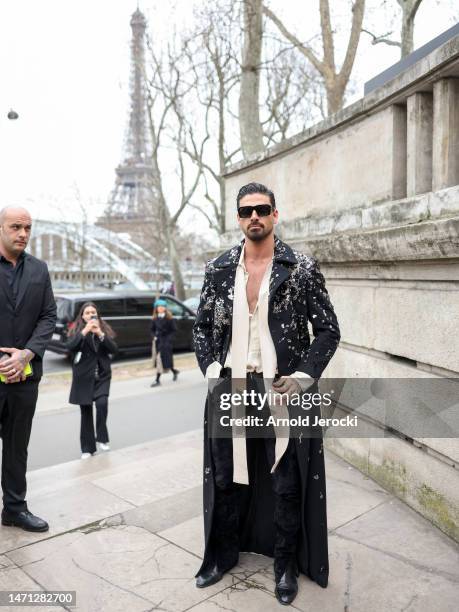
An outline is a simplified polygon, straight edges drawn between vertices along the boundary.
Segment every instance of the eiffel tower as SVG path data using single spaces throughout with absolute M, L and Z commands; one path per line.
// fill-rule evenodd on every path
M 97 224 L 111 231 L 128 233 L 132 239 L 148 249 L 150 240 L 145 240 L 145 222 L 153 218 L 155 209 L 152 191 L 150 187 L 152 167 L 150 158 L 151 150 L 147 119 L 147 101 L 145 85 L 145 33 L 148 21 L 138 7 L 131 17 L 130 24 L 132 31 L 130 81 L 130 100 L 129 117 L 124 140 L 122 161 L 115 169 L 116 174 L 115 185 L 111 193 L 103 216 L 97 220 Z

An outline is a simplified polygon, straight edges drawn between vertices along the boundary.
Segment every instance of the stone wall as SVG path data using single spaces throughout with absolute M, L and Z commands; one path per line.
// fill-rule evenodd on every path
M 268 184 L 276 194 L 280 216 L 278 234 L 292 246 L 318 257 L 340 322 L 342 343 L 324 376 L 332 377 L 459 377 L 459 36 L 444 44 L 391 81 L 335 115 L 257 157 L 230 167 L 225 174 L 227 201 L 227 233 L 221 239 L 224 247 L 240 239 L 235 218 L 235 196 L 240 186 L 254 180 Z M 458 439 L 407 439 L 396 434 L 393 438 L 329 439 L 327 446 L 395 493 L 454 538 L 459 539 L 459 481 L 458 477 L 459 447 Z

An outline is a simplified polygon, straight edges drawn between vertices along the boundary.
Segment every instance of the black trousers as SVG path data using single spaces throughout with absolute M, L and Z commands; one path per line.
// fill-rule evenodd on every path
M 223 572 L 237 564 L 239 552 L 239 516 L 240 496 L 243 485 L 233 482 L 232 440 L 214 438 L 211 443 L 215 470 L 215 496 L 213 536 L 216 545 L 217 565 Z M 299 468 L 293 439 L 291 439 L 285 452 L 271 478 L 274 500 L 274 568 L 277 579 L 281 576 L 290 560 L 295 556 L 301 521 L 301 489 Z M 275 439 L 267 438 L 263 440 L 268 464 L 271 468 L 275 460 Z M 247 439 L 247 445 L 258 443 L 258 439 Z
M 80 405 L 81 417 L 80 440 L 82 454 L 87 452 L 92 453 L 96 452 L 96 441 L 102 443 L 109 443 L 109 438 L 107 426 L 108 404 L 108 396 L 101 396 L 95 399 L 96 411 L 96 436 L 94 430 L 93 409 L 92 405 Z
M 12 513 L 18 513 L 28 509 L 25 499 L 27 487 L 26 479 L 28 448 L 33 418 L 35 411 L 38 394 L 38 381 L 28 381 L 8 384 L 0 383 L 0 435 L 2 439 L 2 463 L 1 482 L 3 494 L 3 508 Z

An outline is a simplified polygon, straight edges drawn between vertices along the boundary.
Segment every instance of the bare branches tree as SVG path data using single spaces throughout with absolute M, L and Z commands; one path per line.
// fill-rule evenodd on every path
M 183 150 L 190 160 L 201 167 L 204 192 L 204 204 L 190 203 L 191 207 L 199 211 L 206 219 L 210 227 L 218 233 L 226 231 L 225 186 L 223 175 L 226 167 L 240 152 L 239 138 L 233 138 L 237 128 L 237 117 L 232 109 L 236 87 L 240 81 L 240 65 L 234 51 L 238 44 L 237 9 L 232 1 L 219 0 L 211 5 L 205 5 L 195 12 L 196 27 L 187 37 L 185 44 L 188 63 L 188 71 L 192 78 L 193 93 L 198 103 L 197 112 L 202 122 L 201 142 L 206 146 L 198 149 L 195 139 L 190 136 L 189 142 L 192 146 L 185 146 Z M 193 128 L 196 132 L 196 120 Z
M 185 289 L 176 242 L 177 238 L 177 225 L 181 215 L 197 190 L 202 171 L 199 166 L 191 167 L 184 164 L 183 151 L 188 138 L 193 137 L 192 120 L 184 111 L 184 99 L 190 90 L 190 84 L 185 80 L 181 67 L 184 60 L 183 50 L 175 48 L 171 42 L 164 53 L 158 53 L 149 40 L 148 47 L 150 55 L 150 70 L 147 76 L 147 91 L 148 119 L 151 143 L 151 162 L 152 168 L 149 187 L 151 195 L 149 205 L 156 222 L 156 231 L 160 233 L 167 247 L 177 295 L 181 299 L 185 299 Z M 165 195 L 164 179 L 160 164 L 160 147 L 170 153 L 175 151 L 179 190 L 178 205 L 174 211 Z
M 352 9 L 352 17 L 351 28 L 344 60 L 340 70 L 336 71 L 334 35 L 331 23 L 329 0 L 320 0 L 320 12 L 321 34 L 323 50 L 323 57 L 319 58 L 311 46 L 303 42 L 284 25 L 284 24 L 267 5 L 263 7 L 263 12 L 279 30 L 282 34 L 314 67 L 319 73 L 323 79 L 326 91 L 328 115 L 342 109 L 346 87 L 348 83 L 354 62 L 361 32 L 365 6 L 365 0 L 355 0 Z
M 415 18 L 422 1 L 423 0 L 396 0 L 402 11 L 401 17 L 400 40 L 394 40 L 388 37 L 392 35 L 392 31 L 382 35 L 377 35 L 366 29 L 361 30 L 372 37 L 372 45 L 381 44 L 400 47 L 401 53 L 401 58 L 405 57 L 413 51 L 414 44 L 413 42 Z
M 152 148 L 151 158 L 153 169 L 150 182 L 151 201 L 148 205 L 155 211 L 156 231 L 167 246 L 178 294 L 181 290 L 178 232 L 179 222 L 186 210 L 197 210 L 204 218 L 208 226 L 220 234 L 226 231 L 225 193 L 223 175 L 226 167 L 242 155 L 259 149 L 260 137 L 263 147 L 282 141 L 296 131 L 302 130 L 311 119 L 311 111 L 317 98 L 318 76 L 307 61 L 292 48 L 286 48 L 285 43 L 266 46 L 262 57 L 262 0 L 244 0 L 237 4 L 229 0 L 216 0 L 211 5 L 207 4 L 196 9 L 193 27 L 178 39 L 170 39 L 168 45 L 161 45 L 162 51 L 153 46 L 151 39 L 147 41 L 149 64 L 147 79 L 148 118 Z M 168 182 L 162 171 L 176 167 L 173 195 L 167 188 Z M 245 137 L 246 151 L 241 139 Z M 262 103 L 258 99 L 261 91 Z
M 225 216 L 225 199 L 223 173 L 228 164 L 233 162 L 241 153 L 241 146 L 237 135 L 244 133 L 250 139 L 249 128 L 245 129 L 244 125 L 253 122 L 253 116 L 244 110 L 241 118 L 241 98 L 244 85 L 244 61 L 237 56 L 244 53 L 241 47 L 241 25 L 244 21 L 244 3 L 235 3 L 229 0 L 217 0 L 212 4 L 201 7 L 195 14 L 196 24 L 185 42 L 188 64 L 187 73 L 193 77 L 192 95 L 198 104 L 197 114 L 202 122 L 201 142 L 205 142 L 205 147 L 200 151 L 190 134 L 189 145 L 182 148 L 190 161 L 202 167 L 202 180 L 204 187 L 204 198 L 202 203 L 191 202 L 189 206 L 200 211 L 210 226 L 219 233 L 226 231 Z M 311 119 L 312 100 L 311 95 L 313 84 L 317 89 L 317 78 L 307 62 L 293 50 L 276 43 L 265 45 L 264 58 L 260 58 L 257 70 L 258 87 L 263 102 L 251 96 L 250 105 L 256 105 L 258 116 L 256 120 L 261 130 L 264 146 L 282 141 L 295 131 L 301 131 Z M 194 120 L 193 134 L 197 133 L 198 125 Z

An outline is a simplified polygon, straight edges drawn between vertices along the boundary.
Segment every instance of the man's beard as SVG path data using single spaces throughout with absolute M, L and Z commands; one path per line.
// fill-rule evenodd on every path
M 259 225 L 260 231 L 252 232 L 251 230 L 254 226 L 247 228 L 244 232 L 245 236 L 251 240 L 255 242 L 261 241 L 267 238 L 273 231 L 273 227 L 267 229 Z

